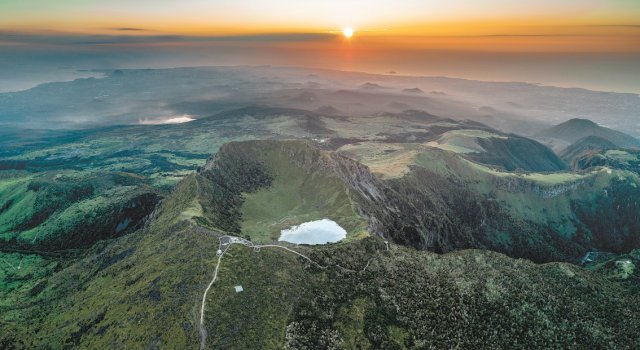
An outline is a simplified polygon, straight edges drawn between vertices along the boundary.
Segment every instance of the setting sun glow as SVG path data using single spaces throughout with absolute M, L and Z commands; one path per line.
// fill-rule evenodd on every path
M 347 27 L 343 29 L 343 35 L 347 38 L 351 38 L 353 36 L 354 32 L 353 28 Z

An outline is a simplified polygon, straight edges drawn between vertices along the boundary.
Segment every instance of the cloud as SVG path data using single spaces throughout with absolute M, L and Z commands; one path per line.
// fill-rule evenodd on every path
M 187 115 L 186 114 L 181 116 L 177 116 L 165 119 L 141 119 L 139 120 L 139 124 L 146 125 L 151 125 L 172 124 L 179 124 L 189 122 L 197 120 L 191 117 L 193 116 Z
M 268 42 L 270 41 L 277 42 L 312 41 L 321 41 L 335 38 L 341 35 L 336 34 L 327 33 L 274 33 L 270 34 L 242 35 L 238 35 L 210 37 L 204 41 L 245 41 Z
M 122 27 L 118 28 L 112 28 L 113 30 L 120 31 L 146 31 L 146 29 L 141 28 L 125 27 Z
M 627 28 L 640 28 L 640 24 L 599 24 L 597 25 L 590 25 L 587 27 L 600 27 Z
M 47 32 L 39 33 L 14 32 L 0 32 L 0 42 L 12 42 L 18 44 L 74 45 L 102 45 L 135 44 L 168 43 L 213 42 L 288 42 L 315 41 L 322 41 L 334 39 L 338 36 L 337 34 L 325 33 L 277 33 L 246 35 L 198 36 L 168 35 L 119 35 L 85 34 Z M 145 29 L 137 28 L 117 28 L 116 30 L 127 32 L 147 31 Z
M 569 33 L 552 33 L 550 34 L 494 34 L 478 36 L 479 37 L 569 37 L 580 36 L 584 36 L 587 34 Z

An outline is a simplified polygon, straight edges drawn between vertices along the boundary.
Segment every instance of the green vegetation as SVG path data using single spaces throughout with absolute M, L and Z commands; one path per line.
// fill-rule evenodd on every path
M 464 247 L 490 249 L 540 262 L 555 261 L 578 261 L 592 247 L 617 252 L 639 245 L 638 236 L 624 234 L 637 230 L 637 202 L 632 201 L 638 194 L 638 178 L 624 172 L 602 169 L 585 174 L 568 173 L 556 174 L 523 174 L 502 172 L 483 166 L 447 152 L 428 149 L 416 154 L 405 176 L 380 180 L 359 163 L 330 152 L 320 151 L 311 144 L 298 141 L 253 141 L 226 145 L 196 178 L 200 188 L 200 199 L 188 210 L 203 213 L 195 217 L 196 222 L 211 228 L 233 233 L 260 242 L 269 242 L 277 239 L 281 229 L 308 221 L 326 218 L 334 220 L 348 231 L 348 239 L 365 237 L 371 226 L 376 234 L 415 248 L 446 252 Z
M 515 135 L 506 135 L 481 129 L 462 129 L 444 132 L 436 141 L 428 142 L 426 145 L 460 154 L 478 163 L 484 164 L 510 171 L 520 170 L 525 171 L 559 171 L 564 170 L 568 167 L 549 149 L 535 141 Z
M 487 244 L 494 249 L 539 260 L 541 247 L 551 245 L 574 256 L 569 261 L 575 261 L 594 245 L 600 249 L 620 252 L 636 246 L 637 235 L 630 235 L 622 232 L 637 232 L 637 206 L 638 186 L 640 179 L 633 172 L 604 168 L 597 168 L 585 173 L 510 173 L 495 170 L 457 156 L 430 152 L 417 155 L 415 159 L 416 164 L 450 180 L 446 191 L 437 191 L 445 193 L 466 192 L 466 201 L 478 201 L 480 208 L 476 209 L 484 219 L 470 226 L 485 224 L 483 244 Z M 491 207 L 499 204 L 503 213 L 488 214 Z M 541 261 L 562 259 L 555 252 Z M 450 207 L 465 207 L 461 202 Z M 455 216 L 469 215 L 462 211 Z M 524 244 L 527 249 L 515 249 Z M 483 198 L 490 201 L 482 204 Z M 620 202 L 612 205 L 611 200 Z M 462 183 L 465 189 L 460 189 Z
M 615 130 L 600 126 L 592 121 L 587 119 L 579 119 L 575 118 L 567 121 L 538 133 L 537 137 L 548 144 L 553 145 L 564 145 L 568 146 L 575 143 L 579 143 L 589 138 L 597 138 L 600 145 L 607 143 L 619 148 L 627 148 L 640 149 L 640 140 L 630 135 Z
M 396 178 L 401 177 L 409 171 L 409 166 L 413 165 L 415 156 L 424 148 L 422 146 L 414 144 L 395 144 L 367 141 L 369 142 L 361 142 L 350 144 L 340 147 L 340 153 L 344 154 L 368 166 L 374 174 L 384 179 Z
M 557 346 L 637 347 L 638 323 L 627 316 L 639 313 L 637 284 L 622 284 L 607 281 L 604 276 L 566 264 L 537 265 L 523 260 L 514 260 L 499 254 L 472 250 L 440 255 L 393 246 L 388 252 L 380 239 L 366 239 L 311 249 L 296 247 L 329 269 L 321 269 L 285 251 L 263 249 L 258 252 L 235 245 L 225 256 L 220 271 L 220 279 L 211 290 L 206 308 L 206 323 L 209 347 L 239 349 L 260 347 L 270 349 L 330 348 L 349 349 L 359 346 L 380 348 L 477 347 L 507 348 L 515 344 L 534 350 Z M 215 262 L 215 234 L 192 225 L 179 224 L 167 227 L 154 225 L 149 229 L 96 246 L 87 257 L 68 267 L 50 272 L 42 267 L 47 281 L 42 287 L 40 276 L 33 275 L 32 287 L 13 288 L 9 306 L 3 303 L 0 342 L 20 347 L 143 348 L 193 348 L 199 343 L 197 324 L 200 298 Z M 164 204 L 159 219 L 173 211 Z M 244 291 L 236 294 L 234 285 L 243 285 Z
M 437 141 L 429 143 L 428 145 L 449 151 L 452 151 L 456 153 L 477 153 L 487 151 L 478 144 L 477 139 L 486 139 L 490 138 L 507 139 L 507 137 L 482 130 L 475 130 L 457 130 L 449 131 L 441 135 Z
M 640 248 L 627 253 L 618 255 L 609 253 L 597 252 L 591 253 L 588 255 L 589 259 L 585 262 L 585 266 L 588 270 L 595 271 L 605 276 L 611 280 L 629 285 L 636 285 L 640 280 Z
M 212 228 L 241 235 L 257 242 L 270 242 L 278 239 L 281 229 L 308 221 L 329 218 L 335 221 L 348 231 L 348 239 L 365 235 L 366 221 L 356 213 L 355 203 L 350 199 L 348 188 L 330 169 L 330 158 L 327 153 L 320 151 L 301 141 L 256 141 L 240 143 L 230 143 L 222 148 L 213 162 L 207 164 L 195 178 L 200 189 L 198 200 L 188 210 L 197 221 Z
M 348 194 L 348 189 L 341 180 L 318 164 L 307 163 L 326 156 L 302 143 L 291 142 L 276 148 L 264 143 L 265 153 L 259 158 L 263 163 L 267 164 L 274 178 L 269 187 L 245 194 L 242 210 L 242 233 L 248 236 L 252 241 L 263 242 L 277 240 L 282 229 L 305 222 L 327 218 L 335 221 L 348 231 L 348 239 L 365 230 L 366 222 L 356 213 L 355 206 Z
M 591 136 L 580 140 L 570 145 L 561 152 L 562 157 L 568 163 L 572 165 L 573 169 L 579 171 L 590 170 L 596 167 L 605 167 L 622 170 L 628 170 L 640 175 L 640 151 L 637 149 L 624 149 L 609 141 L 595 136 Z
M 199 344 L 198 323 L 200 302 L 216 261 L 217 237 L 229 233 L 260 242 L 274 242 L 282 228 L 327 217 L 349 231 L 345 241 L 317 247 L 292 246 L 327 268 L 321 268 L 283 250 L 264 248 L 258 251 L 235 245 L 226 253 L 206 306 L 207 344 L 212 348 L 331 349 L 488 348 L 634 348 L 638 345 L 638 255 L 628 249 L 640 246 L 638 221 L 640 180 L 632 159 L 633 151 L 606 151 L 607 167 L 592 167 L 584 172 L 546 171 L 558 165 L 549 150 L 530 140 L 498 133 L 480 124 L 442 120 L 423 114 L 378 115 L 370 118 L 322 117 L 315 121 L 301 111 L 254 107 L 176 126 L 124 127 L 79 132 L 28 147 L 3 149 L 0 175 L 0 348 L 193 348 Z M 539 262 L 562 261 L 578 262 L 592 248 L 619 253 L 584 268 L 564 263 L 535 264 L 517 257 Z M 485 151 L 461 154 L 426 146 L 444 135 L 453 136 L 455 146 Z M 284 137 L 308 140 L 226 142 Z M 235 293 L 235 285 L 242 285 L 245 292 Z
M 57 250 L 89 246 L 98 240 L 134 231 L 141 226 L 141 220 L 152 211 L 158 199 L 157 191 L 147 185 L 143 177 L 125 173 L 104 173 L 98 176 L 90 172 L 66 171 L 54 171 L 37 174 L 18 172 L 12 177 L 0 179 L 0 201 L 2 210 L 0 212 L 0 236 L 5 247 L 32 249 L 29 246 L 36 246 L 42 250 Z
M 619 150 L 608 150 L 605 152 L 605 156 L 613 158 L 621 162 L 628 162 L 637 160 L 637 157 L 633 154 L 627 151 Z

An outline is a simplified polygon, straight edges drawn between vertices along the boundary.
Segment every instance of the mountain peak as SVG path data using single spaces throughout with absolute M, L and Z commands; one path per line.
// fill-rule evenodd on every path
M 588 119 L 574 118 L 540 132 L 537 136 L 540 140 L 548 144 L 550 143 L 554 144 L 563 145 L 562 148 L 566 147 L 578 141 L 590 136 L 595 136 L 610 142 L 620 148 L 640 148 L 640 141 L 632 136 L 616 130 L 601 126 L 594 122 Z
M 580 126 L 587 127 L 585 126 L 594 127 L 599 127 L 599 125 L 591 120 L 590 119 L 578 118 L 575 118 L 568 120 L 565 122 L 558 125 L 558 126 L 563 125 L 569 125 Z

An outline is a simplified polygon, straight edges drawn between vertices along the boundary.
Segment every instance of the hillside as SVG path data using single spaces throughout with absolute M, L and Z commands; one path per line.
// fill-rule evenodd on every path
M 198 174 L 200 187 L 213 195 L 200 198 L 202 213 L 197 220 L 212 229 L 222 230 L 260 242 L 274 240 L 281 229 L 307 221 L 328 218 L 335 220 L 348 231 L 347 239 L 362 235 L 365 230 L 399 244 L 439 252 L 446 252 L 462 248 L 479 248 L 496 250 L 514 257 L 523 257 L 538 261 L 578 261 L 590 249 L 621 252 L 633 247 L 640 247 L 640 237 L 634 234 L 640 227 L 637 215 L 638 203 L 632 200 L 638 194 L 638 176 L 598 171 L 584 175 L 522 175 L 495 171 L 441 151 L 426 150 L 416 155 L 408 171 L 401 177 L 382 179 L 372 173 L 368 167 L 339 153 L 317 149 L 312 144 L 299 141 L 252 141 L 225 145 Z M 556 209 L 552 216 L 546 212 L 549 207 Z
M 396 242 L 418 248 L 443 252 L 470 247 L 490 249 L 539 261 L 578 261 L 585 252 L 593 248 L 608 249 L 617 252 L 635 244 L 636 236 L 625 234 L 637 229 L 634 217 L 637 175 L 599 170 L 578 174 L 556 171 L 564 165 L 549 149 L 534 141 L 515 135 L 502 133 L 480 123 L 442 118 L 423 111 L 385 113 L 364 118 L 325 116 L 312 112 L 276 107 L 250 106 L 179 125 L 141 126 L 74 132 L 70 140 L 52 141 L 41 148 L 9 148 L 10 156 L 0 160 L 1 164 L 52 177 L 72 171 L 79 178 L 98 179 L 115 170 L 139 179 L 143 192 L 165 194 L 178 181 L 204 165 L 208 154 L 215 153 L 225 142 L 252 139 L 303 139 L 300 152 L 331 160 L 331 172 L 311 167 L 317 178 L 330 177 L 307 187 L 305 178 L 273 145 L 271 154 L 258 157 L 260 164 L 275 164 L 271 176 L 285 170 L 273 192 L 256 190 L 245 208 L 237 204 L 238 194 L 231 193 L 229 203 L 212 201 L 201 204 L 203 223 L 236 233 L 270 227 L 270 233 L 260 233 L 263 239 L 272 239 L 283 227 L 301 222 L 312 213 L 338 213 L 348 219 L 351 231 L 362 231 L 357 223 L 363 217 L 375 217 L 379 222 L 367 221 L 367 225 L 376 228 L 373 232 Z M 93 208 L 91 202 L 121 200 L 100 189 L 87 199 L 73 196 L 52 214 L 66 222 L 50 221 L 36 231 L 49 235 L 53 227 L 82 227 L 82 208 Z M 614 203 L 625 208 L 599 220 L 611 226 L 591 227 L 587 218 L 594 213 L 607 212 L 608 200 L 597 202 L 605 191 L 624 199 Z M 116 227 L 127 219 L 118 213 L 120 202 L 105 211 L 110 215 L 98 239 L 113 236 Z M 35 237 L 31 227 L 3 227 L 1 233 L 10 240 L 14 237 Z M 361 174 L 361 180 L 380 194 L 371 197 L 349 174 Z M 357 217 L 345 209 L 355 203 L 359 209 Z M 250 146 L 241 158 L 257 156 Z M 242 213 L 249 213 L 247 223 L 236 218 Z M 234 176 L 241 180 L 243 172 L 235 169 Z M 10 175 L 3 182 L 11 183 L 17 175 Z M 233 212 L 218 212 L 230 205 Z M 29 219 L 36 212 L 23 211 Z M 335 189 L 324 194 L 323 188 Z M 316 167 L 323 163 L 313 160 Z
M 435 141 L 428 144 L 438 148 L 456 152 L 476 162 L 492 166 L 509 171 L 516 171 L 514 170 L 543 172 L 548 171 L 559 171 L 568 169 L 566 164 L 547 147 L 533 140 L 515 135 L 506 135 L 493 130 L 479 127 L 475 129 L 462 129 L 445 132 Z
M 548 145 L 558 152 L 570 145 L 580 140 L 590 136 L 595 136 L 612 143 L 617 147 L 622 148 L 640 148 L 640 140 L 634 137 L 621 132 L 600 126 L 590 120 L 576 118 L 542 131 L 536 135 L 536 138 Z
M 603 166 L 618 169 L 626 170 L 640 174 L 640 151 L 615 149 L 611 149 L 607 150 L 602 150 L 598 152 L 587 152 L 575 158 L 574 163 L 574 167 L 579 170 L 588 169 L 594 167 Z
M 330 153 L 321 152 L 300 141 L 251 141 L 230 143 L 223 146 L 214 158 L 210 159 L 197 175 L 198 182 L 203 194 L 199 199 L 199 205 L 202 209 L 202 216 L 198 217 L 198 222 L 215 229 L 243 236 L 255 242 L 269 242 L 277 239 L 282 229 L 309 221 L 331 218 L 348 231 L 348 239 L 358 235 L 366 229 L 366 221 L 357 214 L 348 187 L 333 170 L 334 164 Z
M 567 263 L 536 264 L 487 251 L 466 250 L 440 255 L 390 244 L 389 248 L 376 236 L 316 247 L 286 245 L 309 256 L 315 264 L 283 250 L 264 248 L 256 250 L 234 244 L 223 257 L 218 280 L 212 287 L 205 305 L 206 348 L 248 349 L 379 348 L 386 349 L 476 347 L 509 348 L 516 344 L 532 349 L 545 349 L 553 346 L 615 348 L 637 347 L 640 326 L 634 316 L 640 312 L 636 281 L 618 282 L 597 271 L 591 272 Z M 23 266 L 1 274 L 0 343 L 4 347 L 30 348 L 61 347 L 98 348 L 196 348 L 199 343 L 199 311 L 202 295 L 215 267 L 218 231 L 199 227 L 197 216 L 206 215 L 196 204 L 210 197 L 209 189 L 202 185 L 216 167 L 212 161 L 200 174 L 186 177 L 154 213 L 148 225 L 137 232 L 94 245 L 73 262 L 49 257 L 1 253 L 2 262 Z M 214 163 L 221 163 L 240 148 L 271 158 L 280 149 L 312 178 L 317 153 L 298 143 L 228 145 Z M 236 285 L 244 286 L 243 293 L 233 292 Z M 217 168 L 231 170 L 232 162 Z M 264 181 L 249 181 L 260 188 Z
M 383 349 L 438 348 L 569 348 L 635 348 L 639 345 L 638 248 L 640 244 L 640 152 L 632 150 L 594 148 L 593 153 L 602 163 L 587 159 L 573 172 L 547 147 L 531 139 L 499 131 L 476 121 L 451 119 L 417 109 L 355 117 L 256 104 L 241 108 L 229 108 L 185 124 L 126 126 L 78 131 L 34 132 L 4 131 L 0 156 L 0 348 L 197 348 L 203 336 L 207 348 L 252 349 L 378 348 Z M 278 241 L 283 229 L 330 218 L 347 233 L 339 243 L 311 246 Z M 253 241 L 250 245 L 220 245 L 223 234 Z M 204 324 L 199 323 L 204 294 L 219 261 L 219 272 L 204 301 Z M 580 151 L 608 143 L 592 138 L 576 143 Z
M 122 235 L 136 230 L 142 227 L 145 217 L 151 213 L 161 197 L 160 193 L 146 184 L 143 178 L 128 173 L 104 173 L 99 176 L 74 171 L 35 173 L 17 172 L 0 182 L 0 248 L 10 250 L 62 251 L 91 246 L 97 241 Z
M 597 153 L 604 150 L 614 149 L 618 147 L 612 142 L 606 139 L 596 136 L 588 136 L 578 140 L 561 151 L 559 155 L 565 162 L 572 164 L 576 158 L 584 155 L 588 153 Z

